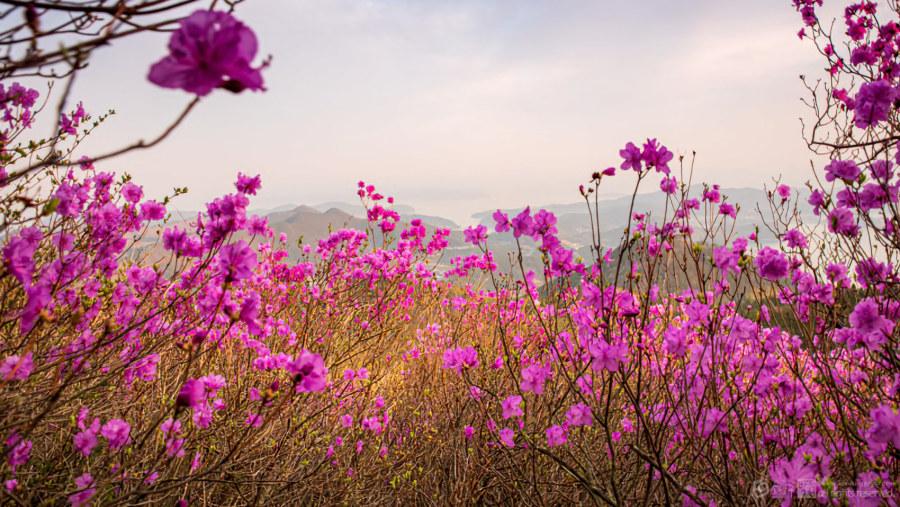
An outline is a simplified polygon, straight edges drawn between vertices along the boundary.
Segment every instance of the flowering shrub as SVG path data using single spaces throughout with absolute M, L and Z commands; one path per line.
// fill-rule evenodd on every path
M 654 504 L 705 505 L 814 499 L 820 504 L 896 505 L 900 497 L 900 363 L 896 322 L 900 316 L 896 254 L 900 253 L 896 128 L 898 24 L 879 22 L 876 5 L 863 1 L 846 9 L 847 55 L 839 55 L 816 15 L 817 1 L 795 0 L 810 39 L 821 45 L 833 75 L 824 116 L 807 139 L 814 150 L 828 147 L 829 162 L 806 198 L 820 223 L 803 223 L 799 191 L 780 184 L 770 195 L 772 218 L 765 224 L 780 242 L 775 248 L 733 233 L 738 208 L 713 185 L 692 196 L 683 162 L 656 139 L 623 147 L 620 165 L 596 173 L 580 191 L 590 209 L 604 179 L 634 177 L 636 193 L 646 178 L 658 178 L 667 203 L 661 217 L 629 210 L 629 225 L 621 238 L 604 238 L 595 215 L 591 259 L 582 259 L 558 236 L 556 216 L 545 210 L 493 214 L 493 231 L 482 225 L 464 231 L 463 238 L 482 252 L 438 265 L 451 231 L 404 220 L 373 186 L 360 181 L 357 192 L 367 211 L 367 231 L 339 230 L 289 260 L 284 235 L 276 238 L 264 219 L 246 212 L 262 181 L 239 173 L 234 192 L 213 200 L 193 221 L 168 222 L 165 208 L 173 196 L 150 199 L 132 178 L 98 170 L 92 159 L 75 158 L 79 141 L 102 123 L 79 106 L 63 113 L 54 139 L 19 144 L 40 109 L 38 92 L 13 83 L 0 89 L 4 111 L 0 260 L 0 426 L 4 501 L 23 503 L 347 503 L 424 502 Z M 215 90 L 262 89 L 253 33 L 229 14 L 200 11 L 182 21 L 170 44 L 171 54 L 152 67 L 150 80 L 200 96 Z M 489 234 L 510 232 L 520 253 L 510 272 L 500 270 L 486 244 Z M 526 271 L 522 252 L 534 245 L 541 256 L 543 272 Z M 47 146 L 57 154 L 35 167 L 18 168 Z M 847 73 L 860 83 L 855 89 L 835 88 Z

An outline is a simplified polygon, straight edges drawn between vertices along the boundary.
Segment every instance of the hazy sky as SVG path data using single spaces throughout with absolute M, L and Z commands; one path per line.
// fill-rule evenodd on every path
M 617 152 L 627 142 L 656 137 L 678 155 L 698 151 L 695 178 L 731 186 L 759 187 L 780 174 L 787 183 L 800 184 L 810 178 L 810 154 L 801 138 L 799 117 L 810 115 L 799 99 L 806 96 L 798 75 L 824 76 L 823 63 L 811 43 L 797 38 L 801 22 L 788 0 L 723 1 L 695 0 L 614 1 L 605 0 L 247 0 L 236 15 L 257 33 L 262 56 L 273 54 L 272 66 L 264 72 L 268 92 L 234 95 L 218 90 L 204 100 L 173 136 L 159 147 L 106 162 L 103 169 L 131 172 L 151 197 L 179 185 L 191 188 L 179 205 L 189 209 L 230 190 L 237 171 L 263 174 L 263 190 L 250 207 L 338 200 L 354 202 L 356 181 L 363 179 L 422 213 L 445 215 L 462 223 L 470 213 L 491 208 L 578 201 L 577 187 L 596 170 L 621 163 Z M 79 77 L 75 93 L 92 113 L 114 108 L 118 113 L 90 139 L 83 154 L 158 134 L 192 97 L 181 91 L 160 89 L 146 81 L 147 68 L 166 53 L 164 34 L 140 35 L 96 52 L 91 67 Z M 620 193 L 634 182 L 630 173 L 609 188 Z

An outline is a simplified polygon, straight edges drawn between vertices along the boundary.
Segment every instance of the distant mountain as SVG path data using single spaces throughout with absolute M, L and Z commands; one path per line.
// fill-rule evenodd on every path
M 354 204 L 336 201 L 332 201 L 315 205 L 313 207 L 318 210 L 323 212 L 329 209 L 334 208 L 341 210 L 351 215 L 359 217 L 365 217 L 366 212 L 364 207 L 360 204 L 356 203 Z M 393 204 L 393 210 L 402 215 L 411 214 L 415 212 L 414 208 L 410 206 L 401 204 Z M 382 206 L 391 207 L 385 203 L 382 203 Z
M 740 211 L 734 225 L 734 235 L 739 236 L 747 236 L 755 231 L 758 224 L 760 229 L 759 233 L 760 243 L 768 245 L 777 242 L 773 234 L 764 227 L 756 206 L 763 211 L 763 215 L 768 217 L 768 198 L 764 190 L 751 188 L 721 188 L 719 192 L 724 200 L 733 205 L 738 206 Z M 591 222 L 588 212 L 588 205 L 583 202 L 568 204 L 555 204 L 531 207 L 532 213 L 540 209 L 545 209 L 554 213 L 558 221 L 557 226 L 560 238 L 565 238 L 580 248 L 591 245 Z M 617 240 L 628 225 L 628 214 L 631 204 L 631 195 L 600 199 L 595 205 L 591 202 L 591 211 L 600 221 L 598 228 L 604 243 Z M 667 211 L 665 195 L 660 192 L 636 194 L 634 201 L 633 212 L 651 215 L 650 222 L 661 222 Z M 491 230 L 494 226 L 493 214 L 497 210 L 487 210 L 470 215 Z M 806 223 L 814 223 L 817 219 L 806 202 L 806 196 L 801 195 L 799 208 Z M 702 195 L 702 186 L 695 185 L 690 188 L 690 195 L 699 199 Z M 512 218 L 524 208 L 501 210 Z M 668 209 L 668 217 L 672 217 L 672 210 Z
M 365 216 L 365 210 L 361 205 L 342 202 L 327 202 L 312 206 L 287 204 L 268 209 L 255 209 L 247 213 L 267 217 L 270 228 L 277 234 L 284 233 L 288 238 L 288 249 L 292 262 L 300 257 L 300 238 L 303 245 L 315 246 L 332 232 L 344 228 L 365 230 L 368 225 Z M 533 213 L 543 208 L 556 214 L 558 235 L 565 246 L 574 250 L 577 256 L 587 259 L 591 258 L 592 224 L 585 202 L 530 207 Z M 760 225 L 760 241 L 763 245 L 776 243 L 775 237 L 764 227 L 756 210 L 757 204 L 764 210 L 770 209 L 765 191 L 749 188 L 727 188 L 719 190 L 724 200 L 741 208 L 734 226 L 734 236 L 748 236 Z M 628 222 L 628 212 L 631 201 L 631 195 L 607 196 L 591 203 L 595 219 L 599 218 L 599 225 L 594 225 L 593 232 L 599 231 L 604 249 L 617 245 Z M 412 219 L 418 218 L 431 230 L 436 227 L 451 229 L 449 244 L 442 258 L 445 264 L 453 257 L 480 254 L 480 250 L 465 242 L 461 227 L 451 220 L 442 217 L 417 214 L 411 206 L 395 205 L 394 209 L 402 216 L 397 232 L 408 226 Z M 496 262 L 505 270 L 516 263 L 517 242 L 511 232 L 494 233 L 493 209 L 472 214 L 481 225 L 485 225 L 490 233 L 487 244 L 494 253 Z M 672 215 L 672 209 L 666 210 L 665 196 L 659 192 L 635 195 L 634 212 L 650 214 L 650 222 L 661 222 L 664 214 Z M 522 248 L 524 269 L 539 272 L 541 265 L 536 243 L 529 238 L 521 238 L 519 242 Z M 173 212 L 169 227 L 176 225 L 191 230 L 190 223 L 196 219 L 196 212 Z M 139 249 L 160 258 L 165 257 L 154 232 L 145 239 Z M 800 196 L 800 209 L 805 221 L 813 224 L 818 217 L 813 216 L 804 196 Z M 691 195 L 700 198 L 703 188 L 696 186 L 691 188 Z M 503 210 L 512 217 L 520 212 L 520 208 Z M 377 226 L 375 243 L 379 244 L 381 240 Z

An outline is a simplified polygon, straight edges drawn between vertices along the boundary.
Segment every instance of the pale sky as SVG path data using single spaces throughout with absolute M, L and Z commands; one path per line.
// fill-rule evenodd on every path
M 237 171 L 262 175 L 263 190 L 250 207 L 272 207 L 286 203 L 311 204 L 332 200 L 355 202 L 356 181 L 363 179 L 421 213 L 443 215 L 465 224 L 470 214 L 481 210 L 578 201 L 578 187 L 592 172 L 621 162 L 617 152 L 626 142 L 655 137 L 677 154 L 698 151 L 695 178 L 731 186 L 760 187 L 780 174 L 787 183 L 798 185 L 810 178 L 810 154 L 801 138 L 799 117 L 809 118 L 799 74 L 824 77 L 823 62 L 810 42 L 797 39 L 801 23 L 789 0 L 721 1 L 497 0 L 247 0 L 235 14 L 258 34 L 260 58 L 273 54 L 272 66 L 263 73 L 268 92 L 233 95 L 219 89 L 205 99 L 173 136 L 158 147 L 103 163 L 102 170 L 130 171 L 149 196 L 159 196 L 177 185 L 191 188 L 178 206 L 189 209 L 231 190 Z M 150 65 L 166 54 L 166 35 L 139 35 L 96 52 L 91 67 L 80 75 L 74 92 L 94 114 L 112 107 L 119 113 L 92 136 L 83 154 L 157 135 L 192 97 L 181 91 L 157 88 L 145 79 Z M 621 193 L 635 181 L 630 173 L 608 188 Z

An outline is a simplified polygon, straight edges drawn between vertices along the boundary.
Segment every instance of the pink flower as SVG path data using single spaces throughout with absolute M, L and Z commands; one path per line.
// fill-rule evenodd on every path
M 589 407 L 583 403 L 579 403 L 569 408 L 569 409 L 566 413 L 567 424 L 571 427 L 584 426 L 592 426 L 592 413 Z
M 894 327 L 894 323 L 881 315 L 878 305 L 871 297 L 857 303 L 853 311 L 849 316 L 849 322 L 857 332 L 864 334 L 885 334 L 890 335 L 893 331 Z
M 253 427 L 259 427 L 262 425 L 263 419 L 261 415 L 256 414 L 252 412 L 248 412 L 248 414 L 243 424 Z
M 504 213 L 502 213 L 499 209 L 493 214 L 493 218 L 496 224 L 495 229 L 496 232 L 500 233 L 508 231 L 510 228 L 510 222 L 508 216 Z
M 635 146 L 633 142 L 628 142 L 625 148 L 619 151 L 620 155 L 624 160 L 620 167 L 623 170 L 633 169 L 635 171 L 641 171 L 642 167 L 641 151 L 639 147 Z
M 526 207 L 519 215 L 512 219 L 511 223 L 514 237 L 518 238 L 522 236 L 534 236 L 536 233 L 536 226 L 530 212 L 530 207 Z
M 464 232 L 465 242 L 475 245 L 485 242 L 487 235 L 487 229 L 483 225 L 479 225 L 476 227 L 471 227 L 467 228 Z
M 847 181 L 855 180 L 860 175 L 861 171 L 855 162 L 851 160 L 833 160 L 824 168 L 826 181 L 831 182 L 840 179 Z
M 135 184 L 129 181 L 122 187 L 121 192 L 126 201 L 132 203 L 138 203 L 143 196 L 143 191 L 142 187 Z
M 223 246 L 218 255 L 220 269 L 227 277 L 228 281 L 236 281 L 250 278 L 258 264 L 257 254 L 242 239 L 236 243 Z
M 791 229 L 785 234 L 783 239 L 790 248 L 808 248 L 807 238 L 797 229 Z
M 95 493 L 96 489 L 91 487 L 94 481 L 93 477 L 89 473 L 85 473 L 76 479 L 75 482 L 76 487 L 79 491 L 67 497 L 74 507 L 78 507 L 88 502 Z
M 790 499 L 795 495 L 816 494 L 815 488 L 820 486 L 815 479 L 815 472 L 812 466 L 806 464 L 804 456 L 797 456 L 794 460 L 788 461 L 783 458 L 778 460 L 775 465 L 770 467 L 770 475 L 777 488 L 773 488 L 772 494 L 773 498 L 781 498 L 790 506 Z
M 567 437 L 565 432 L 559 425 L 554 425 L 546 430 L 546 433 L 548 441 L 548 446 L 552 447 L 557 446 L 564 445 L 567 441 Z
M 854 122 L 857 128 L 864 129 L 879 122 L 887 120 L 892 104 L 900 94 L 888 79 L 882 79 L 877 81 L 862 84 L 854 100 Z
M 532 365 L 523 369 L 521 373 L 522 379 L 520 382 L 520 388 L 524 391 L 533 391 L 534 393 L 539 395 L 543 393 L 543 385 L 546 378 L 550 375 L 551 371 L 549 366 Z
M 781 278 L 788 276 L 789 272 L 789 263 L 786 257 L 780 252 L 770 247 L 766 247 L 759 251 L 756 260 L 756 264 L 758 268 L 760 277 L 772 281 L 776 281 Z
M 522 401 L 522 396 L 514 395 L 507 398 L 501 402 L 502 414 L 504 420 L 514 417 L 520 417 L 524 415 L 521 405 Z
M 0 379 L 7 380 L 13 379 L 16 380 L 23 380 L 29 377 L 33 369 L 32 352 L 28 352 L 24 357 L 13 355 L 7 356 L 0 364 Z
M 33 273 L 35 267 L 33 258 L 37 245 L 21 236 L 15 236 L 3 247 L 2 256 L 2 261 L 5 266 L 7 271 L 15 277 L 19 282 L 27 287 L 31 285 Z
M 660 188 L 664 193 L 669 194 L 673 194 L 678 190 L 677 179 L 673 176 L 662 178 L 660 184 Z
M 363 418 L 362 424 L 362 428 L 367 431 L 372 431 L 376 434 L 380 433 L 382 428 L 378 420 L 375 416 Z
M 726 215 L 732 218 L 736 218 L 736 210 L 734 206 L 726 202 L 721 202 L 719 209 L 719 215 Z
M 712 408 L 707 411 L 705 415 L 702 427 L 702 435 L 705 439 L 714 431 L 724 432 L 727 431 L 727 423 L 725 419 L 725 412 Z
M 249 65 L 257 53 L 257 40 L 254 32 L 225 12 L 200 10 L 183 19 L 180 28 L 173 33 L 168 44 L 170 54 L 151 67 L 148 78 L 153 83 L 166 88 L 182 89 L 199 96 L 205 96 L 218 86 L 237 93 L 245 89 L 264 90 L 260 68 L 253 68 Z
M 28 462 L 32 448 L 32 441 L 23 441 L 17 432 L 14 429 L 9 435 L 6 442 L 7 448 L 7 460 L 10 466 L 12 472 L 14 475 L 17 467 Z
M 112 419 L 102 426 L 100 431 L 101 435 L 108 439 L 109 443 L 109 448 L 112 450 L 119 450 L 131 441 L 129 434 L 131 429 L 129 424 L 125 421 L 121 419 Z
M 350 428 L 353 424 L 353 418 L 350 414 L 346 414 L 341 417 L 342 426 L 345 428 Z
M 202 455 L 198 450 L 192 460 L 190 471 L 191 475 L 199 468 L 203 465 L 202 459 Z
M 97 445 L 98 441 L 95 432 L 87 431 L 77 433 L 73 438 L 73 441 L 76 451 L 80 453 L 85 457 L 89 456 L 93 448 Z
M 259 174 L 254 177 L 245 176 L 241 173 L 238 173 L 237 180 L 235 185 L 237 190 L 242 193 L 250 195 L 256 195 L 257 191 L 261 188 L 261 178 Z
M 202 381 L 189 378 L 182 387 L 176 400 L 176 406 L 190 407 L 194 409 L 198 408 L 198 404 L 206 399 L 206 388 Z
M 474 434 L 474 427 L 470 426 L 465 426 L 464 430 L 465 432 L 465 437 L 470 440 L 473 438 Z
M 317 354 L 303 349 L 294 361 L 287 364 L 285 368 L 297 386 L 297 392 L 309 392 L 320 391 L 325 388 L 327 370 L 324 366 L 323 359 Z
M 463 368 L 475 368 L 479 366 L 478 355 L 474 347 L 469 346 L 464 348 L 460 347 L 446 350 L 443 355 L 443 368 L 448 369 L 455 369 L 458 373 L 462 372 Z
M 894 446 L 894 448 L 900 450 L 900 417 L 889 405 L 881 405 L 870 412 L 872 423 L 868 431 L 867 437 L 871 448 L 878 448 L 883 449 L 885 444 L 890 443 Z
M 649 139 L 644 143 L 641 155 L 642 160 L 646 163 L 647 168 L 655 167 L 656 171 L 669 174 L 670 170 L 668 163 L 674 158 L 674 154 L 668 150 L 665 146 L 661 145 L 656 139 Z M 637 167 L 635 170 L 639 170 Z
M 618 364 L 625 361 L 627 352 L 627 347 L 624 343 L 618 344 L 609 344 L 603 340 L 593 340 L 589 346 L 589 350 L 592 360 L 592 366 L 593 370 L 598 372 L 603 369 L 613 372 L 618 371 Z
M 516 432 L 509 428 L 505 428 L 499 431 L 501 443 L 510 448 L 515 447 L 514 437 Z

